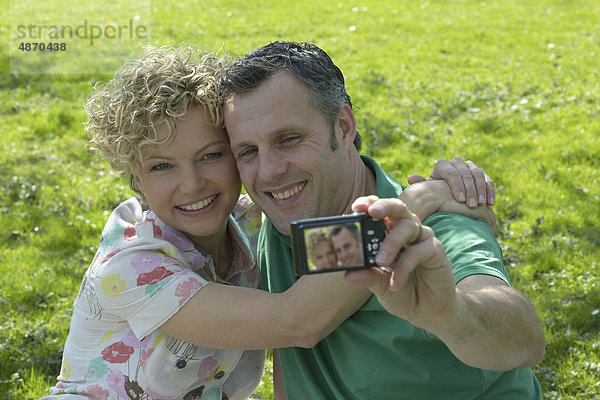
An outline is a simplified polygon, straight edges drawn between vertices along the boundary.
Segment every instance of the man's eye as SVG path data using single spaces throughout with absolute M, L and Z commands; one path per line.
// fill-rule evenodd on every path
M 239 152 L 237 158 L 240 159 L 246 158 L 250 157 L 257 152 L 256 148 L 248 148 Z
M 166 170 L 166 169 L 170 168 L 170 165 L 167 163 L 159 163 L 161 164 L 157 164 L 151 167 L 151 171 L 157 171 L 157 172 Z
M 299 136 L 293 135 L 295 136 L 290 136 L 284 137 L 281 141 L 282 144 L 290 144 L 296 142 L 299 138 Z

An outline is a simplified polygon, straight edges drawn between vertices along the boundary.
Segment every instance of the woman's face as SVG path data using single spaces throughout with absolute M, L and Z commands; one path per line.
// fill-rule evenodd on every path
M 230 148 L 226 131 L 208 125 L 203 106 L 191 106 L 183 117 L 175 120 L 175 134 L 171 141 L 158 145 L 146 154 L 140 171 L 136 176 L 137 187 L 146 199 L 150 207 L 163 222 L 187 234 L 192 240 L 213 235 L 221 230 L 238 199 L 241 188 L 240 178 Z M 163 123 L 157 130 L 160 139 L 168 136 L 168 127 Z
M 312 260 L 316 267 L 316 268 L 320 270 L 325 269 L 329 269 L 337 267 L 337 259 L 334 248 L 329 241 L 324 241 L 317 244 L 313 250 L 312 255 Z

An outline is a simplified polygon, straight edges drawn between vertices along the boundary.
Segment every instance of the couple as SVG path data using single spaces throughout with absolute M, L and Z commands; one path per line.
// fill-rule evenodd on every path
M 544 350 L 539 321 L 528 299 L 510 287 L 499 249 L 489 225 L 453 212 L 494 220 L 485 206 L 471 209 L 455 201 L 446 182 L 431 180 L 403 188 L 373 160 L 359 155 L 360 141 L 341 72 L 324 52 L 313 45 L 277 42 L 251 52 L 233 64 L 206 54 L 194 60 L 192 53 L 151 48 L 138 61 L 125 65 L 105 87 L 98 87 L 86 106 L 93 143 L 144 200 L 130 199 L 118 206 L 109 217 L 96 255 L 85 276 L 76 300 L 59 376 L 47 399 L 236 399 L 249 397 L 260 382 L 266 348 L 274 348 L 274 377 L 278 398 L 304 399 L 493 398 L 541 398 L 539 385 L 529 368 L 541 360 Z M 385 220 L 388 233 L 376 258 L 379 265 L 393 269 L 391 276 L 377 270 L 324 274 L 294 278 L 288 224 L 300 218 L 342 214 L 359 210 Z M 493 193 L 480 170 L 455 160 L 436 164 L 432 177 L 446 177 L 455 197 L 483 205 Z M 240 196 L 241 182 L 249 195 Z M 454 176 L 457 171 L 469 173 L 462 178 Z
M 331 227 L 310 229 L 305 233 L 306 237 L 306 244 L 309 261 L 308 269 L 312 271 L 319 270 L 324 270 L 342 267 L 352 267 L 364 265 L 364 261 L 362 240 L 358 223 L 347 223 Z

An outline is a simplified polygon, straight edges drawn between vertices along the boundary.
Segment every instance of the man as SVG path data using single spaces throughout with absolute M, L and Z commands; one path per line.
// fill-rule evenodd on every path
M 330 233 L 331 241 L 338 259 L 342 267 L 358 266 L 364 264 L 362 246 L 362 242 L 357 225 L 353 222 L 348 224 L 340 225 L 333 228 Z
M 287 395 L 292 399 L 541 399 L 539 384 L 529 368 L 540 361 L 544 353 L 544 342 L 536 312 L 527 298 L 510 286 L 499 247 L 488 224 L 456 214 L 434 214 L 422 224 L 402 201 L 403 187 L 381 169 L 374 160 L 359 155 L 360 145 L 350 101 L 341 72 L 323 51 L 313 45 L 277 42 L 248 53 L 232 67 L 221 83 L 225 99 L 225 121 L 244 187 L 268 217 L 261 231 L 259 261 L 270 292 L 284 292 L 294 283 L 289 232 L 289 223 L 302 218 L 334 215 L 356 211 L 367 211 L 375 218 L 386 218 L 388 233 L 377 256 L 378 265 L 395 269 L 391 283 L 379 277 L 350 275 L 348 279 L 366 285 L 380 297 L 374 297 L 364 288 L 344 281 L 342 274 L 326 274 L 314 278 L 315 291 L 328 290 L 336 294 L 337 300 L 351 316 L 327 337 L 310 349 L 288 348 L 279 350 Z M 407 249 L 397 258 L 401 248 Z

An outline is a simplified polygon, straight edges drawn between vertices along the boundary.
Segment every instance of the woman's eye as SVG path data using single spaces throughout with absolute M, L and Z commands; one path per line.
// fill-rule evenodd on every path
M 169 168 L 171 166 L 167 163 L 162 163 L 155 165 L 151 167 L 151 171 L 163 171 Z
M 206 160 L 213 160 L 219 158 L 222 154 L 223 153 L 215 152 L 213 153 L 208 153 L 203 156 L 203 159 Z

